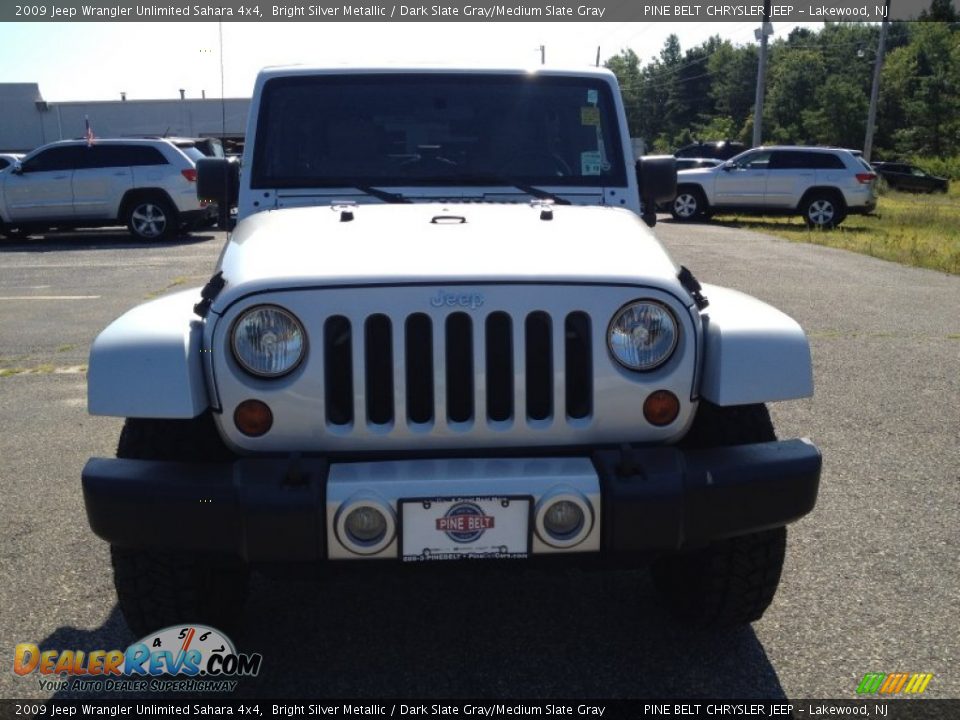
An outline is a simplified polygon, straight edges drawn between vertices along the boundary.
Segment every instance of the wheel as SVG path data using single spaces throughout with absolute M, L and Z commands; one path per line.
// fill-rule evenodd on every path
M 705 214 L 707 210 L 707 206 L 705 198 L 701 190 L 694 188 L 681 188 L 669 207 L 673 218 L 679 221 L 689 221 Z
M 845 209 L 842 202 L 833 193 L 814 193 L 807 198 L 802 205 L 801 211 L 808 226 L 823 229 L 835 227 L 841 223 L 845 216 Z
M 131 631 L 138 637 L 171 625 L 191 622 L 208 624 L 228 632 L 239 630 L 247 592 L 249 569 L 237 558 L 191 553 L 167 553 L 112 545 L 111 552 L 115 586 L 121 611 Z M 195 420 L 127 419 L 121 434 L 116 456 L 121 458 L 212 462 L 233 457 L 219 438 L 211 417 L 207 414 Z
M 176 212 L 166 199 L 154 196 L 150 196 L 137 199 L 130 203 L 127 212 L 127 225 L 131 234 L 138 239 L 148 241 L 165 239 L 171 236 L 178 228 Z
M 780 580 L 786 547 L 786 527 L 781 527 L 716 542 L 705 548 L 659 559 L 652 568 L 654 585 L 672 613 L 685 623 L 707 629 L 743 625 L 759 619 L 770 605 Z M 699 448 L 737 445 L 776 440 L 776 436 L 766 408 L 763 404 L 723 408 L 701 401 L 693 427 L 682 443 L 682 447 Z

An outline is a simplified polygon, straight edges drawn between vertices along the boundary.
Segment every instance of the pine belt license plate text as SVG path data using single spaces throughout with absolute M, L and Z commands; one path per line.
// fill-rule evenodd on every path
M 531 504 L 531 497 L 483 497 L 405 499 L 400 501 L 401 527 L 401 556 L 403 561 L 453 560 L 473 558 L 525 558 L 529 556 L 529 520 Z

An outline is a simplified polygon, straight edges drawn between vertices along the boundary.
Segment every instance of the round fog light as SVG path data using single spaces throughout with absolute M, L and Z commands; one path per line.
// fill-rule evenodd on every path
M 578 505 L 568 500 L 559 500 L 549 505 L 543 517 L 544 528 L 552 536 L 563 539 L 573 535 L 582 527 L 585 518 L 583 511 Z
M 387 530 L 387 519 L 381 511 L 371 506 L 360 506 L 349 512 L 345 520 L 345 529 L 352 539 L 359 544 L 374 544 L 383 538 Z
M 536 505 L 534 522 L 537 536 L 546 544 L 560 550 L 572 548 L 580 544 L 591 534 L 594 524 L 594 510 L 589 500 L 580 491 L 568 486 L 558 486 L 541 497 Z
M 396 534 L 396 519 L 394 511 L 390 504 L 372 492 L 361 491 L 341 504 L 334 517 L 334 532 L 339 544 L 355 555 L 370 556 L 379 554 L 394 541 Z

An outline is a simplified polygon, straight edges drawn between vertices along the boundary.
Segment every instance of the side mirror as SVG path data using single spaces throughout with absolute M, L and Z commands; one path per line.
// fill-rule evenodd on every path
M 22 166 L 18 161 L 10 169 L 11 174 L 20 175 L 24 172 Z
M 656 207 L 661 204 L 667 203 L 673 200 L 676 195 L 677 179 L 676 158 L 671 155 L 661 155 L 659 156 L 643 156 L 636 162 L 636 169 L 642 212 L 641 217 L 648 226 L 653 227 L 656 223 Z
M 197 161 L 197 199 L 218 202 L 220 210 L 220 227 L 225 230 L 229 220 L 229 212 L 231 208 L 236 206 L 239 194 L 239 163 L 225 158 L 202 158 Z

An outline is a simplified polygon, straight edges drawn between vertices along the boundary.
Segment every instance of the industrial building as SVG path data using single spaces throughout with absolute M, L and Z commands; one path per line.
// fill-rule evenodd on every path
M 199 137 L 215 137 L 223 139 L 226 148 L 231 149 L 242 143 L 250 102 L 249 98 L 212 99 L 183 97 L 174 99 L 58 102 L 44 100 L 37 83 L 0 83 L 0 152 L 27 152 L 43 144 L 57 140 L 84 137 L 88 120 L 95 137 L 168 136 Z

